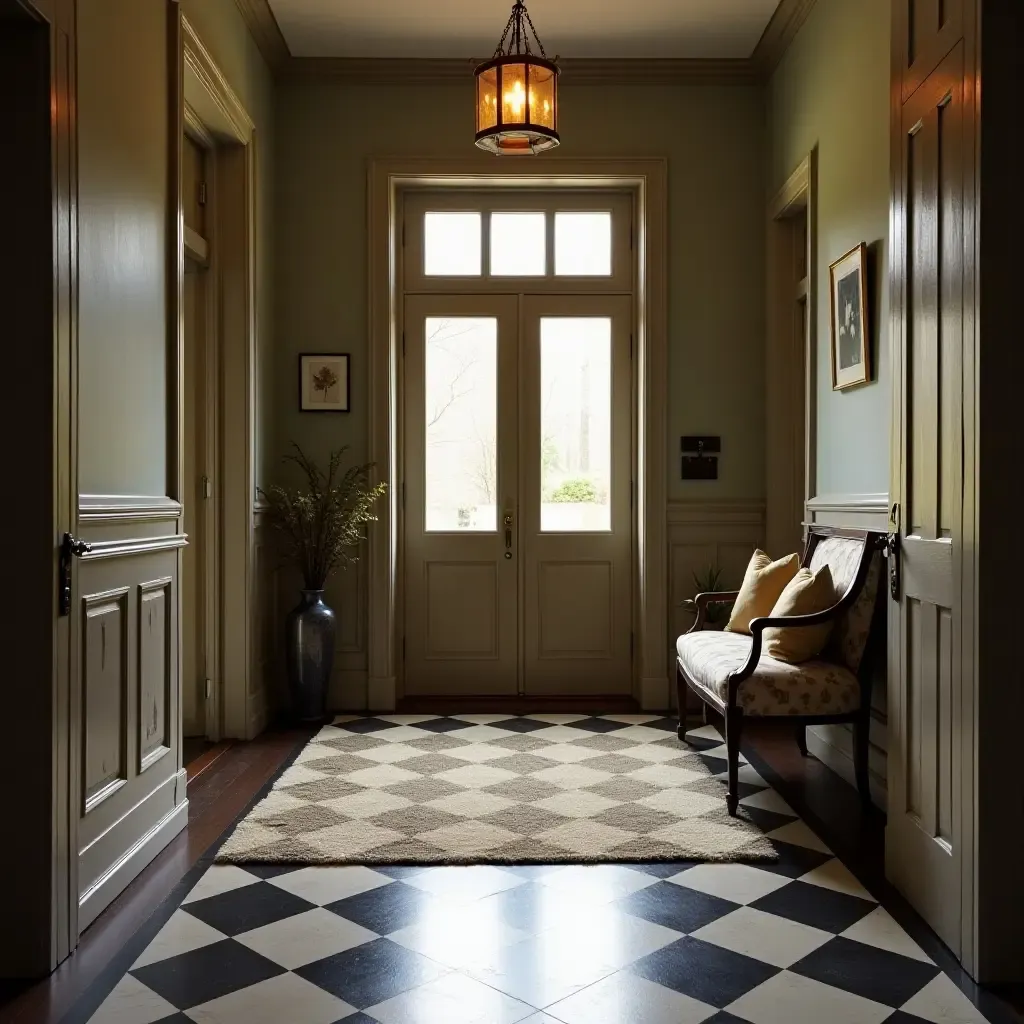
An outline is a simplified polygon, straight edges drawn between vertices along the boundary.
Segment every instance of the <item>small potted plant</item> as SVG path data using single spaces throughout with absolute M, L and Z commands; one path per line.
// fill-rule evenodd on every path
M 693 573 L 693 579 L 696 589 L 695 594 L 706 593 L 717 593 L 723 590 L 721 583 L 723 572 L 718 566 L 711 564 L 706 568 L 702 574 Z M 725 603 L 709 603 L 706 608 L 704 623 L 704 627 L 708 629 L 720 629 L 727 620 L 731 609 L 731 604 Z M 695 598 L 688 598 L 680 604 L 696 616 L 696 605 Z
M 341 466 L 347 446 L 332 452 L 325 472 L 293 442 L 294 452 L 284 460 L 299 467 L 305 478 L 305 486 L 292 490 L 277 485 L 258 492 L 267 504 L 270 523 L 283 539 L 285 557 L 302 573 L 301 601 L 286 618 L 286 662 L 293 715 L 301 722 L 321 721 L 325 714 L 327 690 L 333 662 L 335 635 L 335 614 L 322 600 L 326 583 L 334 573 L 357 562 L 360 544 L 365 538 L 366 524 L 377 519 L 373 506 L 386 491 L 385 483 L 370 484 L 371 464 L 355 466 L 342 473 Z

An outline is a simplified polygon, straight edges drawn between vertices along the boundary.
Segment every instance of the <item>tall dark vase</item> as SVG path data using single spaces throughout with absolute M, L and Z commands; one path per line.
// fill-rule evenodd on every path
M 303 590 L 301 603 L 288 614 L 286 625 L 286 654 L 289 688 L 293 715 L 300 723 L 321 722 L 325 718 L 327 690 L 333 663 L 335 636 L 335 614 L 323 601 L 323 590 Z

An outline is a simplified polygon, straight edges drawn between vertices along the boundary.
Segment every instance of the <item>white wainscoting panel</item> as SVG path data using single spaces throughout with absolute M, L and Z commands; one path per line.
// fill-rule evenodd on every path
M 823 495 L 810 498 L 806 504 L 806 519 L 808 523 L 854 529 L 865 529 L 887 532 L 889 513 L 889 494 L 884 493 Z
M 734 500 L 711 501 L 674 501 L 669 504 L 667 519 L 669 569 L 670 675 L 669 694 L 675 707 L 675 639 L 693 624 L 693 615 L 682 605 L 683 601 L 694 596 L 697 591 L 694 575 L 703 576 L 710 565 L 718 566 L 723 572 L 720 589 L 727 590 L 738 588 L 753 550 L 764 543 L 765 505 L 760 501 Z

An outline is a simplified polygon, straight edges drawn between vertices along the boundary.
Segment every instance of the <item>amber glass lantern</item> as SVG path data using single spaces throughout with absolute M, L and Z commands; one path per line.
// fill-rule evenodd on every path
M 493 57 L 476 68 L 476 146 L 496 154 L 534 154 L 554 148 L 560 141 L 557 129 L 557 79 L 559 71 L 556 62 L 547 58 L 522 0 L 517 0 L 503 35 Z M 533 53 L 527 32 L 527 25 L 540 54 Z

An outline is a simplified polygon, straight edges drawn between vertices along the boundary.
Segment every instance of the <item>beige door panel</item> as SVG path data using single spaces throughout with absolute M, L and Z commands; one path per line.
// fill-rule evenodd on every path
M 407 298 L 405 311 L 404 436 L 405 691 L 409 694 L 516 694 L 518 685 L 517 543 L 514 529 L 507 533 L 503 521 L 506 509 L 514 509 L 517 499 L 516 298 L 505 296 L 419 296 Z
M 527 296 L 523 301 L 521 372 L 521 530 L 523 549 L 524 692 L 537 695 L 630 694 L 632 687 L 630 647 L 632 594 L 631 439 L 632 382 L 630 359 L 631 300 L 625 296 Z

